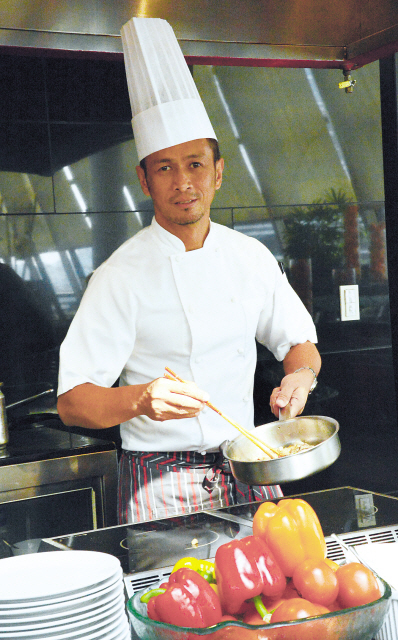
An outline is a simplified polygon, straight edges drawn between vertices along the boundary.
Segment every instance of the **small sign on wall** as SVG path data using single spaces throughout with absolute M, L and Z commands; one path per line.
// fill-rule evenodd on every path
M 340 293 L 340 303 L 341 321 L 355 320 L 360 320 L 359 297 L 359 292 L 358 285 L 343 285 L 339 287 Z

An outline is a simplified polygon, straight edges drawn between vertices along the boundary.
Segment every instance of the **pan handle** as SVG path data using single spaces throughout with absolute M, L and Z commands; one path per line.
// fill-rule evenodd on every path
M 230 443 L 230 440 L 226 440 L 222 442 L 219 447 L 220 452 L 225 456 L 227 455 L 225 453 L 226 449 Z
M 285 421 L 291 419 L 291 405 L 289 402 L 289 404 L 284 407 L 284 408 L 279 410 L 279 420 L 281 421 Z

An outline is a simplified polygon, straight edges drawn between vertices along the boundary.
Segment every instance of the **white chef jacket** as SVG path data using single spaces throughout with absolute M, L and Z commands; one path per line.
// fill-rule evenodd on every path
M 119 385 L 146 383 L 162 375 L 168 366 L 184 379 L 193 381 L 210 395 L 210 401 L 228 416 L 248 429 L 253 429 L 253 382 L 257 356 L 255 338 L 264 345 L 281 361 L 292 346 L 306 341 L 317 342 L 316 331 L 311 317 L 281 271 L 274 257 L 259 241 L 211 221 L 210 230 L 202 248 L 187 252 L 181 240 L 161 227 L 154 218 L 150 227 L 146 227 L 116 250 L 94 273 L 60 350 L 59 395 L 86 382 L 110 388 L 120 376 Z M 206 406 L 198 417 L 160 422 L 139 416 L 121 425 L 122 447 L 134 451 L 175 451 L 194 450 L 203 452 L 217 448 L 224 440 L 236 438 L 237 430 Z

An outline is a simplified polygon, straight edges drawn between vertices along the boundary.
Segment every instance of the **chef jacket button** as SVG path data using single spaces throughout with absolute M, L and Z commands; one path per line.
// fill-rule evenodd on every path
M 231 300 L 232 303 L 235 303 L 236 300 L 235 297 L 232 297 Z
M 241 346 L 240 348 L 237 349 L 239 350 L 237 350 L 240 355 L 244 354 L 244 350 Z
M 248 402 L 250 398 L 248 397 L 250 396 L 244 396 L 243 399 L 244 402 Z
M 200 357 L 196 357 L 195 360 L 195 361 L 198 365 L 202 360 L 202 358 Z

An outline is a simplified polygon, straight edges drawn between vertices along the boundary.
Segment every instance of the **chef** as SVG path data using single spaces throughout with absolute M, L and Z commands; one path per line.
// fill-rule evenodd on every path
M 58 412 L 65 424 L 101 429 L 120 424 L 122 444 L 119 472 L 118 506 L 120 523 L 138 522 L 283 495 L 279 487 L 248 487 L 234 480 L 218 451 L 222 441 L 236 437 L 236 429 L 206 405 L 207 399 L 248 430 L 253 428 L 253 382 L 256 363 L 256 339 L 267 347 L 284 366 L 285 375 L 271 396 L 270 405 L 276 417 L 287 405 L 292 416 L 302 413 L 309 392 L 314 388 L 321 363 L 315 344 L 317 338 L 313 321 L 270 252 L 256 240 L 210 221 L 210 206 L 217 190 L 221 187 L 224 164 L 219 151 L 217 139 L 170 24 L 160 19 L 132 18 L 121 31 L 133 118 L 132 122 L 139 160 L 137 172 L 143 193 L 152 198 L 155 212 L 152 223 L 126 242 L 94 272 L 60 351 Z M 164 376 L 166 366 L 187 382 L 170 380 Z

